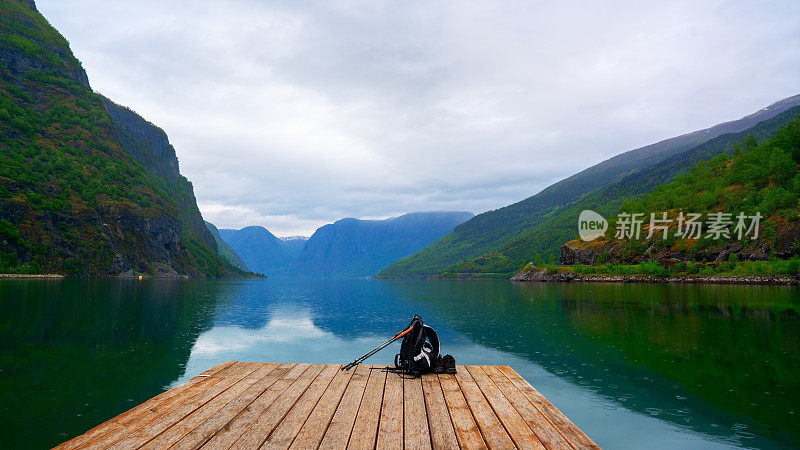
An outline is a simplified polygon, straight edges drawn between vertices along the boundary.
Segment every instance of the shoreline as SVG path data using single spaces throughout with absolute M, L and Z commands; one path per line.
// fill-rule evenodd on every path
M 58 274 L 0 274 L 0 279 L 61 279 L 66 278 L 62 275 Z
M 736 284 L 759 285 L 800 285 L 800 277 L 782 276 L 726 276 L 722 275 L 661 277 L 642 275 L 586 275 L 567 272 L 557 272 L 548 274 L 546 269 L 531 269 L 525 268 L 508 280 L 514 282 L 596 282 L 619 283 L 664 283 L 687 284 Z
M 151 280 L 189 280 L 212 279 L 267 279 L 267 276 L 237 276 L 215 277 L 193 277 L 185 275 L 171 276 L 131 275 L 105 276 L 89 276 L 69 277 L 59 274 L 0 274 L 0 279 L 72 279 L 95 280 L 132 280 L 136 281 Z

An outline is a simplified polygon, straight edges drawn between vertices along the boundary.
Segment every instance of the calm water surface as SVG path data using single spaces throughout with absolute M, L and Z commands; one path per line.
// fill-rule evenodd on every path
M 254 280 L 242 281 L 82 281 L 0 280 L 0 446 L 7 448 L 42 448 L 60 443 L 217 364 L 229 360 L 283 362 L 348 362 L 372 348 L 406 325 L 415 312 L 436 328 L 443 343 L 442 352 L 453 354 L 459 364 L 510 364 L 600 445 L 606 448 L 771 448 L 800 447 L 800 289 L 791 287 L 630 285 L 606 284 L 515 284 L 503 281 Z M 375 356 L 370 362 L 389 363 L 400 344 Z

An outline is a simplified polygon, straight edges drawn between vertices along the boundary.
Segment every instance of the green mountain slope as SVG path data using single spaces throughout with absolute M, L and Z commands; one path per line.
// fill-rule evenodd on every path
M 666 160 L 725 133 L 739 132 L 778 115 L 800 104 L 800 96 L 795 96 L 783 100 L 741 119 L 677 137 L 621 154 L 559 182 L 529 198 L 509 206 L 481 214 L 456 228 L 449 234 L 425 249 L 386 268 L 380 275 L 387 277 L 423 276 L 456 270 L 509 273 L 520 268 L 515 266 L 534 256 L 526 255 L 521 262 L 500 261 L 491 254 L 507 247 L 517 247 L 519 241 L 542 230 L 546 233 L 549 229 L 543 223 L 553 219 L 564 207 L 591 195 L 594 191 L 604 188 L 657 163 Z M 544 236 L 551 241 L 550 245 L 537 249 L 540 254 L 555 253 L 562 242 L 559 237 Z
M 244 271 L 249 271 L 246 264 L 236 252 L 222 238 L 216 226 L 211 223 L 206 221 L 205 224 L 213 236 L 216 242 L 218 250 L 218 254 L 234 266 Z
M 593 210 L 607 217 L 617 213 L 622 205 L 629 199 L 634 199 L 651 192 L 657 187 L 672 180 L 681 173 L 685 173 L 702 161 L 711 159 L 720 154 L 733 155 L 738 143 L 754 140 L 760 142 L 767 140 L 800 115 L 800 105 L 784 112 L 775 117 L 741 132 L 725 134 L 689 150 L 623 178 L 607 187 L 596 191 L 584 198 L 570 205 L 551 211 L 542 223 L 530 230 L 528 234 L 496 251 L 476 259 L 452 266 L 446 270 L 450 273 L 479 272 L 501 273 L 505 275 L 517 271 L 528 262 L 535 261 L 538 254 L 543 261 L 555 260 L 558 255 L 562 244 L 577 237 L 577 226 L 579 213 L 586 209 Z
M 575 240 L 568 242 L 562 247 L 561 262 L 568 265 L 579 264 L 566 270 L 589 274 L 641 274 L 665 276 L 682 275 L 782 275 L 797 276 L 800 272 L 800 119 L 796 119 L 783 127 L 770 139 L 759 145 L 751 138 L 737 146 L 734 156 L 724 153 L 697 165 L 671 183 L 662 185 L 640 199 L 624 203 L 620 210 L 627 213 L 641 213 L 647 218 L 653 213 L 668 212 L 668 218 L 672 219 L 666 237 L 660 232 L 647 239 L 648 222 L 643 223 L 644 233 L 638 238 L 615 239 L 614 232 L 590 242 Z M 684 238 L 676 236 L 678 214 L 700 213 L 703 227 L 699 237 Z M 715 237 L 707 222 L 709 213 L 729 213 L 722 232 Z M 756 214 L 761 216 L 757 231 L 749 229 Z M 746 216 L 738 230 L 740 212 Z
M 698 165 L 672 183 L 660 186 L 638 201 L 629 202 L 622 209 L 627 212 L 679 210 L 705 213 L 716 211 L 740 211 L 752 214 L 759 212 L 766 217 L 782 217 L 788 220 L 800 220 L 800 119 L 795 119 L 779 129 L 771 138 L 759 145 L 749 139 L 735 148 L 736 152 L 732 158 L 727 155 L 719 155 L 710 161 Z
M 0 160 L 0 272 L 23 273 L 53 272 L 76 276 L 133 276 L 139 274 L 159 276 L 218 276 L 241 273 L 217 255 L 216 242 L 204 224 L 196 204 L 191 184 L 178 171 L 178 161 L 165 133 L 130 110 L 114 104 L 93 92 L 81 64 L 72 54 L 67 41 L 39 14 L 32 1 L 4 0 L 0 4 L 0 151 L 4 155 Z

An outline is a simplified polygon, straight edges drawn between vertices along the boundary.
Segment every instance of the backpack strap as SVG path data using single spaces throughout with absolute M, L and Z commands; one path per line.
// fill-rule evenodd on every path
M 416 361 L 427 360 L 427 369 L 433 369 L 435 362 L 439 355 L 440 349 L 440 344 L 437 333 L 432 328 L 423 324 L 421 330 L 418 343 L 420 344 L 418 348 L 415 348 L 415 353 L 412 360 Z
M 407 335 L 410 344 L 409 351 L 407 358 L 417 360 L 416 356 L 418 356 L 422 350 L 423 345 L 425 342 L 425 327 L 420 316 L 414 316 L 414 320 L 412 320 L 413 327 L 411 332 Z
M 439 357 L 440 351 L 440 342 L 437 334 L 434 329 L 426 325 L 423 325 L 424 334 L 426 338 L 430 341 L 432 348 L 431 355 L 434 360 Z
M 429 355 L 425 350 L 427 345 L 423 344 L 420 349 L 419 353 L 413 356 L 413 360 L 415 361 L 419 361 L 423 359 L 427 360 L 427 366 L 432 368 L 432 364 L 431 359 Z
M 421 346 L 421 341 L 424 341 L 423 326 L 422 318 L 416 314 L 409 324 L 411 331 L 403 337 L 400 352 L 395 359 L 395 367 L 409 370 L 414 356 L 419 353 Z

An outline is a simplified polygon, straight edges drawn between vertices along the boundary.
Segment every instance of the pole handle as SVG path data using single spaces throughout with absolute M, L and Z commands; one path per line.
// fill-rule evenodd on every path
M 400 338 L 411 332 L 413 326 L 410 325 L 408 328 L 398 333 L 394 336 L 392 340 L 395 340 Z

